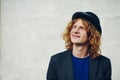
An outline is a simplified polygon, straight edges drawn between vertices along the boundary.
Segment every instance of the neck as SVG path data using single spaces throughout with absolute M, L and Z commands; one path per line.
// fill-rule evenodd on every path
M 77 44 L 73 44 L 73 55 L 79 58 L 84 58 L 88 56 L 89 56 L 88 52 L 87 54 L 88 46 L 87 44 L 81 45 Z

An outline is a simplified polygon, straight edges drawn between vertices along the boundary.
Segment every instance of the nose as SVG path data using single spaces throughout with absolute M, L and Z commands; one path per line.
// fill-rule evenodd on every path
M 75 34 L 79 34 L 80 33 L 79 28 L 78 26 L 74 31 Z

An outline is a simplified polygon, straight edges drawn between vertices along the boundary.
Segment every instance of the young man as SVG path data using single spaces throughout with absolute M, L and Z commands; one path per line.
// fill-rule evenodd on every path
M 111 80 L 111 64 L 110 59 L 102 55 L 101 56 L 100 46 L 99 48 L 101 41 L 100 42 L 102 31 L 100 24 L 99 17 L 98 19 L 97 15 L 92 12 L 77 12 L 73 14 L 71 22 L 70 22 L 66 28 L 66 30 L 63 36 L 63 38 L 65 41 L 66 48 L 67 50 L 63 52 L 61 52 L 52 56 L 50 62 L 48 69 L 47 76 L 47 80 Z

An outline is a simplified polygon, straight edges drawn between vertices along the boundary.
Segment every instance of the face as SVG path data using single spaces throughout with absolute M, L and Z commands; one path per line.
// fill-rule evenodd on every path
M 75 23 L 72 27 L 70 34 L 70 37 L 73 44 L 85 44 L 88 40 L 86 28 L 85 24 L 83 24 L 82 19 L 78 19 L 76 23 L 75 21 Z

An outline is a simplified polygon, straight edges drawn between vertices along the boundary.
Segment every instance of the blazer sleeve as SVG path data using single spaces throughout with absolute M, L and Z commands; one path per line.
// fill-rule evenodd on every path
M 112 70 L 111 71 L 112 67 L 111 69 L 111 63 L 110 59 L 106 59 L 104 63 L 104 72 L 105 80 L 112 80 L 111 76 Z
M 47 75 L 47 80 L 57 80 L 56 77 L 56 66 L 55 59 L 52 57 L 51 57 L 48 68 Z

